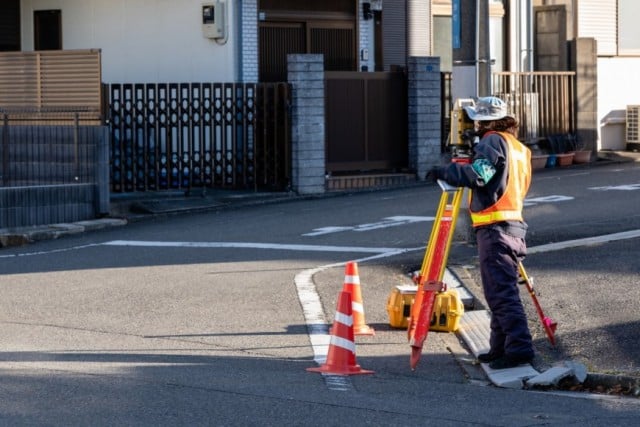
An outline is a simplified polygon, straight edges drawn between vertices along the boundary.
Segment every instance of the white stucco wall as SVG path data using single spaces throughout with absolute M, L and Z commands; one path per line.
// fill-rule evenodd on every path
M 598 100 L 599 149 L 610 150 L 622 150 L 626 148 L 624 119 L 627 105 L 640 105 L 640 86 L 638 78 L 640 67 L 640 58 L 634 57 L 599 57 L 598 61 L 597 94 Z
M 33 10 L 60 9 L 62 16 L 62 41 L 64 50 L 98 48 L 102 50 L 102 79 L 104 83 L 155 82 L 230 82 L 239 80 L 238 72 L 236 0 L 226 0 L 226 27 L 228 38 L 224 44 L 203 36 L 201 21 L 201 6 L 207 0 L 21 0 L 21 26 L 23 51 L 33 50 Z

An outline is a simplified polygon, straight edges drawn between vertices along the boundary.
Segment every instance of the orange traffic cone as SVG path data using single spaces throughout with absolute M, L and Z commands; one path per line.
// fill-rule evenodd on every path
M 345 265 L 345 277 L 343 291 L 349 292 L 351 294 L 354 326 L 353 325 L 354 335 L 374 335 L 375 333 L 374 329 L 367 325 L 365 321 L 364 307 L 362 297 L 358 270 L 358 266 L 356 262 L 350 261 Z
M 351 296 L 348 292 L 342 291 L 340 293 L 332 331 L 326 362 L 319 367 L 307 368 L 307 371 L 339 375 L 369 374 L 374 372 L 362 369 L 356 364 L 355 347 L 353 329 L 353 322 Z

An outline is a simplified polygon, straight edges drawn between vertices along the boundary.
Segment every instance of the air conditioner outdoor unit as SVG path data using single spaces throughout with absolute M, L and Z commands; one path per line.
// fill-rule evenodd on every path
M 627 105 L 626 112 L 626 138 L 627 148 L 633 148 L 637 149 L 640 148 L 640 105 Z M 632 143 L 633 147 L 628 146 Z

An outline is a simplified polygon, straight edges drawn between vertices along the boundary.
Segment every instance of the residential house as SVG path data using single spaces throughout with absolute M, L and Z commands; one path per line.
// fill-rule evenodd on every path
M 640 85 L 636 84 L 637 76 L 640 71 L 640 28 L 634 18 L 640 15 L 640 2 L 631 0 L 539 0 L 533 3 L 538 8 L 563 7 L 566 12 L 566 41 L 578 38 L 593 38 L 596 43 L 597 66 L 592 71 L 597 77 L 597 92 L 586 94 L 577 102 L 584 102 L 584 98 L 593 97 L 597 99 L 598 150 L 624 150 L 628 148 L 636 149 L 640 148 L 637 119 L 640 102 Z M 550 70 L 565 70 L 563 64 L 555 64 L 557 68 L 552 68 L 554 64 L 545 64 Z M 626 127 L 630 127 L 630 137 L 627 137 Z M 627 122 L 627 110 L 630 114 L 630 122 Z
M 325 71 L 372 72 L 406 70 L 409 57 L 438 57 L 441 71 L 453 70 L 453 35 L 456 28 L 453 9 L 477 4 L 471 0 L 336 0 L 318 1 L 278 0 L 197 0 L 174 2 L 156 0 L 4 0 L 0 5 L 0 51 L 101 49 L 102 82 L 110 85 L 211 82 L 250 83 L 282 80 L 286 78 L 287 54 L 323 54 Z M 639 64 L 634 25 L 629 21 L 638 7 L 632 0 L 488 0 L 488 22 L 480 22 L 481 28 L 488 25 L 491 71 L 564 71 L 568 69 L 569 45 L 554 57 L 564 59 L 554 63 L 542 48 L 544 39 L 537 31 L 535 11 L 562 6 L 566 14 L 566 28 L 552 37 L 567 40 L 593 37 L 597 42 L 597 96 L 598 148 L 620 148 L 626 104 L 639 104 L 636 86 L 625 83 L 631 81 Z M 422 142 L 440 146 L 440 141 Z M 470 32 L 470 28 L 457 28 L 462 32 Z M 412 169 L 410 160 L 405 167 Z
M 384 12 L 381 1 L 347 0 L 314 1 L 272 0 L 226 0 L 171 2 L 156 0 L 137 1 L 129 0 L 89 0 L 81 2 L 70 0 L 8 0 L 1 3 L 0 37 L 3 51 L 34 51 L 99 49 L 101 53 L 101 77 L 103 82 L 115 89 L 108 91 L 112 101 L 126 90 L 135 91 L 143 84 L 167 84 L 182 85 L 202 82 L 249 83 L 286 80 L 286 54 L 323 54 L 325 71 L 385 71 L 406 69 L 408 54 L 426 56 L 428 51 L 429 4 L 418 0 L 387 0 Z M 182 174 L 184 149 L 177 153 L 163 154 L 154 157 L 163 164 L 176 163 L 167 171 L 161 170 L 157 175 Z M 117 107 L 130 109 L 132 114 L 141 109 L 149 110 L 150 105 L 130 99 L 118 98 Z M 136 150 L 140 143 L 116 141 L 112 156 Z M 117 182 L 136 177 L 137 171 L 117 170 L 111 172 Z M 139 130 L 126 128 L 115 134 L 114 139 L 137 135 Z M 140 96 L 154 100 L 154 109 L 160 100 L 159 95 L 146 93 Z M 167 104 L 183 106 L 181 99 L 171 98 Z M 127 159 L 117 164 L 139 164 L 139 159 Z M 123 185 L 117 189 L 130 191 L 138 187 Z M 141 118 L 114 120 L 126 124 Z M 407 39 L 407 24 L 413 25 L 411 35 Z M 183 86 L 172 86 L 168 90 L 183 91 Z M 155 168 L 139 165 L 138 170 Z M 192 107 L 193 99 L 184 101 Z M 227 98 L 218 103 L 227 105 Z M 121 89 L 116 85 L 131 85 Z M 157 150 L 157 145 L 147 151 Z

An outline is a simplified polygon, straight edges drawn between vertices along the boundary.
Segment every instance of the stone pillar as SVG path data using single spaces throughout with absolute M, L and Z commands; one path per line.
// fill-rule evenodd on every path
M 244 82 L 259 82 L 258 69 L 258 0 L 242 0 L 240 7 L 239 18 L 237 24 L 240 29 L 241 36 L 238 42 L 238 47 L 241 53 L 240 68 L 240 79 Z
M 325 100 L 323 54 L 288 54 L 287 58 L 288 64 L 288 81 L 292 86 L 291 107 L 291 129 L 292 189 L 299 194 L 316 194 L 325 192 Z
M 597 128 L 598 124 L 597 115 L 597 43 L 595 39 L 591 38 L 579 38 L 571 41 L 571 69 L 576 72 L 575 83 L 575 99 L 576 131 L 579 143 L 582 144 L 585 150 L 590 150 L 596 155 L 598 147 L 598 135 Z
M 440 164 L 441 152 L 441 84 L 440 57 L 409 57 L 408 62 L 408 127 L 409 149 L 409 167 L 416 172 L 417 179 L 423 181 L 431 168 Z

